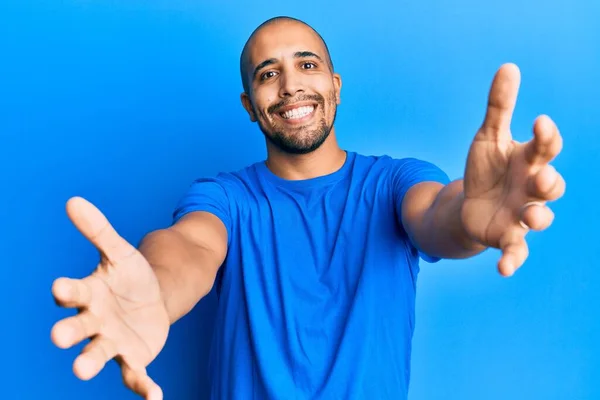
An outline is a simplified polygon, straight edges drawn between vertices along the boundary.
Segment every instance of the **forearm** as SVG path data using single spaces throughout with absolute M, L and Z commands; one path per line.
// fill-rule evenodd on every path
M 424 214 L 414 233 L 414 239 L 424 252 L 443 258 L 454 259 L 459 259 L 471 257 L 484 251 L 486 247 L 476 242 L 468 236 L 463 227 L 461 215 L 463 200 L 463 180 L 456 180 L 445 186 L 440 190 L 432 193 L 432 198 L 428 200 L 431 205 Z
M 162 229 L 153 232 L 144 237 L 139 246 L 140 251 L 151 265 L 158 279 L 162 295 L 171 323 L 175 322 L 186 314 L 205 296 L 209 293 L 214 283 L 217 271 L 221 262 L 214 252 L 209 249 L 197 245 L 189 241 L 182 235 L 176 231 L 167 229 Z

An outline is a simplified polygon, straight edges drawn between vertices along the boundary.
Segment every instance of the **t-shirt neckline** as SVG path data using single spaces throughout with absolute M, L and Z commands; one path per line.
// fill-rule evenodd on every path
M 285 179 L 273 173 L 267 166 L 265 160 L 256 164 L 257 170 L 260 175 L 270 182 L 276 185 L 291 188 L 302 188 L 313 187 L 319 185 L 325 185 L 336 182 L 347 176 L 355 157 L 355 152 L 345 151 L 346 157 L 342 166 L 337 170 L 331 173 L 313 178 L 298 180 L 291 180 Z

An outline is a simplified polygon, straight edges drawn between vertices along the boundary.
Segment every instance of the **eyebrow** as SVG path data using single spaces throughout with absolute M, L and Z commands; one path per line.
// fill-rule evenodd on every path
M 259 71 L 268 66 L 276 63 L 278 61 L 274 58 L 270 58 L 262 62 L 255 67 L 253 74 L 253 79 L 255 79 Z M 322 58 L 318 55 L 310 51 L 299 51 L 294 53 L 294 58 L 308 58 L 313 57 L 317 59 L 322 62 L 323 62 Z

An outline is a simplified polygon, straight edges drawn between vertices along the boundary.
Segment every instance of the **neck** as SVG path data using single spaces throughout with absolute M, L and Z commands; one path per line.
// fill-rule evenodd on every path
M 268 157 L 266 163 L 267 167 L 276 175 L 284 179 L 291 180 L 302 180 L 314 178 L 334 173 L 342 167 L 346 159 L 346 152 L 340 148 L 337 142 L 334 129 L 332 129 L 331 133 L 323 144 L 316 150 L 308 154 L 302 154 L 296 155 L 283 152 L 267 141 L 267 147 Z

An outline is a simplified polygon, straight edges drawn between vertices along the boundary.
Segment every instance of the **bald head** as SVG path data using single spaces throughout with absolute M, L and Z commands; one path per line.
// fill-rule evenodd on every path
M 256 45 L 257 39 L 262 32 L 268 28 L 274 25 L 288 24 L 296 27 L 300 26 L 311 31 L 318 39 L 322 44 L 324 51 L 324 55 L 325 61 L 328 65 L 332 73 L 334 69 L 328 47 L 321 35 L 316 30 L 306 23 L 298 19 L 285 16 L 278 16 L 265 21 L 254 30 L 246 42 L 242 51 L 240 58 L 240 71 L 244 92 L 249 94 L 249 80 L 250 80 L 253 67 L 254 67 L 251 58 L 252 47 Z

